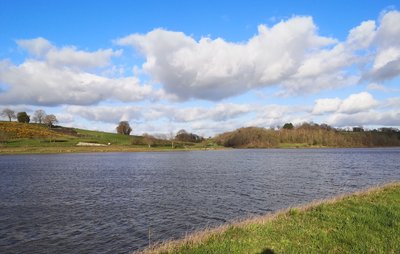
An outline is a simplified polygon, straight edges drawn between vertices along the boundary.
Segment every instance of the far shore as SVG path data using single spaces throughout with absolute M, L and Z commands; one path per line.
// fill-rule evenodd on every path
M 244 149 L 248 150 L 257 149 L 266 149 L 264 150 L 272 149 L 340 149 L 383 148 L 395 148 L 399 146 L 369 147 L 338 147 L 316 146 L 288 146 L 280 147 L 258 148 L 241 148 L 219 147 L 208 148 L 194 147 L 185 148 L 155 147 L 140 147 L 118 146 L 112 146 L 72 146 L 62 147 L 64 146 L 56 147 L 45 147 L 47 146 L 39 147 L 22 146 L 16 147 L 0 147 L 0 155 L 25 154 L 56 154 L 79 153 L 123 153 L 146 152 L 166 152 L 189 151 L 206 151 L 225 150 Z
M 163 152 L 186 151 L 200 151 L 223 150 L 228 150 L 232 148 L 229 148 L 191 148 L 173 148 L 157 147 L 153 148 L 141 147 L 115 146 L 75 146 L 77 147 L 72 146 L 70 147 L 0 147 L 0 155 L 23 154 L 52 154 L 75 153 L 116 153 L 149 152 Z

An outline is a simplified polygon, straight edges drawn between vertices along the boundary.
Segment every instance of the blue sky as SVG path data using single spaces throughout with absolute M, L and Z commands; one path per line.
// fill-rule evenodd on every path
M 0 108 L 9 108 L 31 114 L 38 109 L 55 114 L 62 125 L 109 131 L 114 131 L 119 120 L 127 120 L 132 124 L 134 134 L 150 133 L 155 134 L 170 133 L 183 129 L 207 136 L 245 126 L 276 127 L 288 122 L 298 123 L 309 121 L 328 124 L 337 127 L 364 126 L 368 128 L 383 126 L 400 127 L 400 2 L 395 1 L 156 1 L 0 1 Z

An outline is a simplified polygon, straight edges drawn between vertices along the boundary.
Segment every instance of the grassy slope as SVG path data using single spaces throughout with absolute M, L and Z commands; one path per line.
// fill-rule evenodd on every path
M 119 134 L 79 129 L 72 129 L 75 133 L 74 135 L 67 132 L 58 131 L 50 129 L 46 126 L 37 124 L 28 124 L 13 122 L 0 122 L 0 153 L 4 154 L 23 153 L 49 153 L 72 152 L 124 152 L 147 151 L 155 151 L 172 150 L 169 141 L 159 141 L 158 145 L 154 145 L 150 149 L 142 136 L 123 135 Z M 178 146 L 177 150 L 186 150 L 188 146 L 193 149 L 199 149 L 203 148 L 204 144 L 196 144 L 194 143 L 186 144 L 175 142 L 174 146 Z M 85 142 L 103 144 L 111 143 L 111 146 L 101 147 L 76 147 L 77 142 Z M 206 147 L 212 147 L 211 144 Z
M 346 197 L 327 201 L 305 207 L 289 209 L 274 215 L 258 218 L 213 230 L 195 234 L 183 240 L 165 244 L 158 248 L 145 250 L 146 253 L 400 253 L 400 182 Z
M 131 141 L 131 139 L 136 137 L 109 133 L 74 129 L 77 133 L 77 135 L 70 135 L 50 129 L 44 125 L 34 124 L 26 124 L 14 122 L 0 122 L 0 132 L 2 135 L 3 141 L 0 146 L 4 148 L 39 147 L 43 148 L 58 147 L 74 147 L 79 142 L 87 142 L 104 144 L 111 143 L 118 146 L 129 145 Z

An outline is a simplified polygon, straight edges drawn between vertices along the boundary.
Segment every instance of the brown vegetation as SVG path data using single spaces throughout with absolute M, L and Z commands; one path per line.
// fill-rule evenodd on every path
M 379 130 L 367 131 L 358 131 L 354 132 L 335 129 L 325 124 L 320 125 L 311 123 L 305 123 L 292 129 L 284 129 L 274 130 L 256 127 L 251 127 L 241 128 L 231 132 L 227 132 L 217 136 L 215 141 L 220 145 L 238 148 L 264 148 L 281 147 L 287 144 L 300 144 L 307 147 L 370 147 L 393 146 L 400 146 L 400 131 L 390 128 L 383 128 Z
M 62 136 L 62 135 L 52 130 L 47 128 L 46 126 L 37 124 L 30 124 L 15 122 L 0 122 L 0 132 L 2 135 L 7 137 L 11 139 L 30 138 L 45 138 Z

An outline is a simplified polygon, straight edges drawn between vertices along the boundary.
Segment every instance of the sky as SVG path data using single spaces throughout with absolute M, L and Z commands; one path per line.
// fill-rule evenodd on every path
M 361 126 L 365 128 L 400 127 L 400 1 L 370 0 L 340 1 L 261 1 L 208 1 L 204 0 L 178 1 L 139 1 L 15 0 L 0 2 L 0 109 L 9 108 L 17 112 L 24 111 L 32 115 L 35 110 L 42 109 L 47 113 L 56 115 L 60 125 L 88 129 L 114 132 L 119 121 L 129 121 L 135 135 L 148 134 L 171 134 L 183 129 L 205 137 L 247 126 L 276 128 L 288 122 L 299 124 L 304 122 L 325 123 L 338 128 Z

